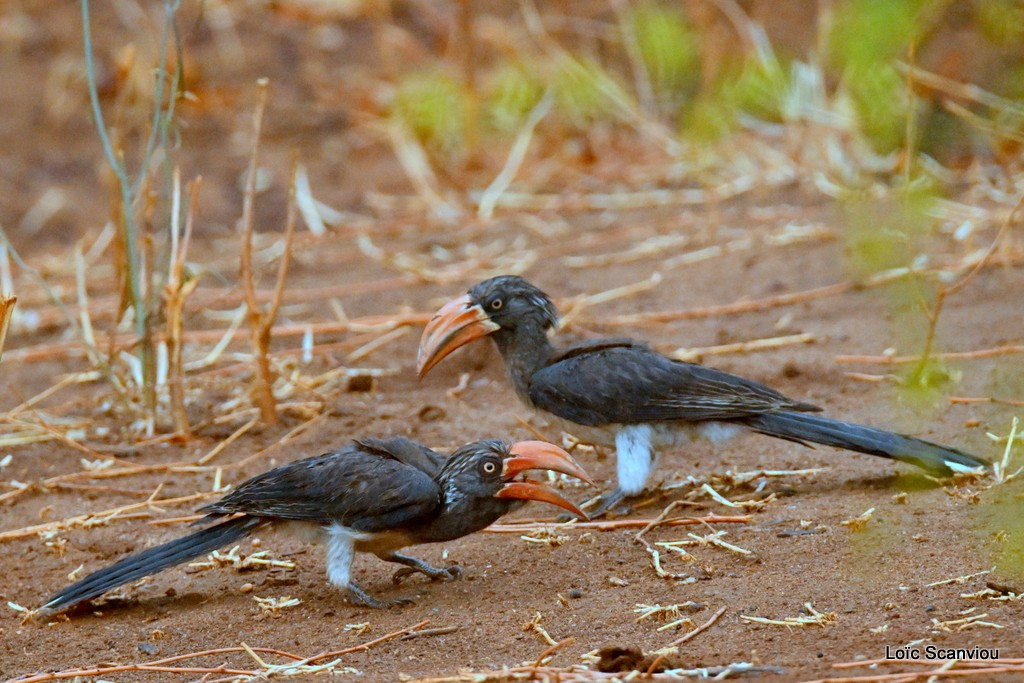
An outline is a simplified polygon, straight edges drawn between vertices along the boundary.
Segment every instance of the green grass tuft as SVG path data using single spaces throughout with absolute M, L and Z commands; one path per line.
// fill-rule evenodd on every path
M 527 117 L 544 95 L 544 86 L 537 77 L 538 70 L 516 61 L 500 64 L 489 76 L 485 88 L 484 109 L 488 124 L 494 129 L 503 133 L 517 132 L 525 122 Z
M 858 70 L 868 69 L 906 56 L 907 48 L 915 38 L 918 29 L 917 18 L 927 0 L 853 0 L 839 6 L 829 37 L 833 61 L 842 70 L 852 68 Z
M 579 58 L 563 55 L 555 61 L 552 82 L 559 110 L 575 125 L 583 127 L 593 121 L 614 119 L 621 111 L 621 104 L 632 100 L 621 85 L 597 62 L 586 57 Z
M 465 143 L 468 113 L 468 95 L 462 85 L 455 79 L 441 70 L 410 73 L 402 79 L 397 88 L 392 115 L 398 117 L 427 149 L 435 153 L 448 154 L 461 149 Z
M 676 110 L 695 90 L 699 81 L 699 51 L 696 35 L 684 16 L 678 9 L 651 2 L 644 2 L 631 10 L 627 20 L 627 27 L 632 33 L 658 103 L 667 110 Z
M 748 59 L 736 78 L 724 80 L 721 87 L 722 98 L 732 106 L 763 120 L 782 123 L 784 114 L 783 104 L 790 87 L 790 79 L 786 68 L 778 62 L 773 60 L 767 62 L 756 59 Z

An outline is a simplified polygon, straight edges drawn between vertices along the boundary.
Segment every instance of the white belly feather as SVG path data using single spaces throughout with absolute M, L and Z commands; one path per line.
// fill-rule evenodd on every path
M 746 431 L 743 426 L 732 423 L 710 421 L 695 423 L 672 423 L 668 422 L 633 425 L 614 424 L 598 428 L 584 426 L 561 420 L 562 425 L 565 430 L 585 442 L 608 447 L 614 446 L 616 450 L 618 487 L 628 495 L 636 495 L 643 491 L 652 472 L 656 468 L 660 449 L 684 446 L 698 439 L 705 439 L 716 445 L 720 445 Z

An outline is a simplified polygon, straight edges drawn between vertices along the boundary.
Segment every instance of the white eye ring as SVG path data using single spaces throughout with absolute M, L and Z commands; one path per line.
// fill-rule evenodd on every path
M 492 462 L 485 462 L 483 465 L 483 471 L 488 474 L 494 474 L 497 470 L 497 465 Z
M 490 304 L 490 308 L 493 310 L 500 310 L 503 306 L 503 301 L 500 299 L 494 299 Z

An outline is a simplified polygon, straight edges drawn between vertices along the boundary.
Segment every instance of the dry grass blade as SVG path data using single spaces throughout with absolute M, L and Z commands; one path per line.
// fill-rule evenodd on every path
M 810 625 L 816 625 L 824 627 L 833 623 L 837 618 L 835 612 L 827 612 L 823 613 L 816 610 L 811 603 L 805 603 L 804 608 L 807 614 L 796 617 L 786 617 L 780 620 L 744 615 L 739 616 L 743 620 L 760 624 L 782 626 L 789 628 L 796 627 L 802 627 Z
M 653 520 L 649 519 L 625 519 L 617 520 L 577 521 L 571 527 L 575 529 L 582 529 L 607 531 L 628 528 L 644 528 L 650 526 Z M 514 534 L 533 533 L 543 530 L 553 530 L 564 528 L 564 523 L 528 521 L 523 522 L 492 525 L 483 531 L 490 533 L 510 533 Z M 703 517 L 683 517 L 671 518 L 658 522 L 657 526 L 678 526 L 697 525 L 709 523 L 737 523 L 744 524 L 750 522 L 751 516 L 747 515 L 739 516 L 728 516 L 708 515 Z
M 771 296 L 753 300 L 741 299 L 732 303 L 691 309 L 652 312 L 619 316 L 600 320 L 602 324 L 621 326 L 666 322 L 741 314 L 788 306 L 813 300 L 841 295 L 849 292 L 878 287 L 914 277 L 935 277 L 940 271 L 936 269 L 913 267 L 900 267 L 878 273 L 862 281 L 847 281 L 801 291 Z M 992 265 L 987 253 L 972 257 L 949 267 L 941 269 L 941 272 L 972 271 L 979 266 L 983 268 Z M 1017 347 L 1017 351 L 1002 351 L 1024 353 L 1024 347 Z M 906 362 L 917 362 L 920 358 L 916 356 Z
M 658 628 L 659 631 L 664 630 L 681 620 L 683 611 L 688 611 L 692 612 L 701 609 L 701 605 L 688 601 L 689 602 L 667 605 L 663 606 L 659 604 L 650 605 L 639 603 L 635 605 L 634 612 L 639 615 L 636 619 L 638 623 L 644 620 L 653 618 L 659 621 L 670 623 Z
M 241 572 L 256 568 L 272 568 L 295 569 L 296 565 L 293 561 L 277 560 L 269 557 L 269 551 L 263 550 L 244 556 L 240 555 L 240 546 L 235 545 L 227 554 L 216 550 L 209 554 L 207 560 L 191 562 L 187 566 L 199 570 L 204 570 L 230 566 L 236 571 Z
M 848 527 L 851 531 L 856 532 L 862 531 L 867 525 L 875 511 L 874 506 L 860 515 L 856 517 L 840 521 L 840 525 Z
M 532 632 L 536 634 L 550 647 L 559 647 L 559 641 L 554 640 L 547 631 L 541 624 L 544 616 L 538 611 L 531 621 L 523 625 L 523 632 Z
M 370 355 L 385 345 L 406 335 L 410 329 L 408 326 L 401 326 L 384 333 L 349 353 L 346 357 L 346 362 L 352 363 L 362 359 Z
M 962 631 L 979 627 L 983 628 L 1002 629 L 1006 626 L 983 620 L 990 615 L 983 613 L 981 614 L 972 614 L 956 619 L 941 621 L 932 617 L 932 628 L 933 632 L 945 632 Z M 961 613 L 974 612 L 974 607 Z
M 694 362 L 699 362 L 704 356 L 754 352 L 769 349 L 774 349 L 792 345 L 809 344 L 816 342 L 816 338 L 811 333 L 801 333 L 799 334 L 757 339 L 749 341 L 705 347 L 679 348 L 667 354 L 672 358 L 683 361 Z
M 716 546 L 743 555 L 753 555 L 753 552 L 722 540 L 722 537 L 728 533 L 720 530 L 709 533 L 703 536 L 691 533 L 687 534 L 690 540 L 685 540 L 661 542 L 654 544 L 665 548 L 679 551 L 680 547 L 691 546 L 701 547 Z
M 773 493 L 764 498 L 751 500 L 735 501 L 731 501 L 716 490 L 708 483 L 704 483 L 701 487 L 701 490 L 707 493 L 712 499 L 721 504 L 733 508 L 738 508 L 746 510 L 758 510 L 763 508 L 776 499 L 776 495 Z
M 648 279 L 579 298 L 572 301 L 565 313 L 560 320 L 559 327 L 564 328 L 585 309 L 598 304 L 635 295 L 635 294 L 656 288 L 662 281 L 661 275 L 655 271 Z
M 326 234 L 326 229 L 319 205 L 313 196 L 305 166 L 300 163 L 295 169 L 294 182 L 296 193 L 295 198 L 297 206 L 303 217 L 305 225 L 313 235 L 320 237 Z
M 518 134 L 503 168 L 481 195 L 479 201 L 478 216 L 481 220 L 488 221 L 492 218 L 495 207 L 501 196 L 511 184 L 524 160 L 536 127 L 540 122 L 550 111 L 554 102 L 554 96 L 552 91 L 548 90 L 536 105 L 532 109 Z
M 980 571 L 972 574 L 941 580 L 924 585 L 927 587 L 933 587 L 951 584 L 962 584 L 971 579 L 987 575 L 993 572 L 995 568 L 993 567 L 992 569 Z
M 1003 399 L 992 397 L 969 397 L 951 396 L 946 399 L 952 404 L 989 403 L 1019 407 L 1024 407 L 1024 400 L 1017 400 Z
M 221 441 L 212 449 L 206 454 L 196 461 L 196 465 L 205 465 L 215 458 L 227 447 L 251 429 L 258 423 L 255 417 L 237 429 L 230 435 Z
M 1004 674 L 1024 674 L 1024 665 L 1020 664 L 1020 660 L 992 659 L 979 664 L 959 662 L 952 660 L 934 669 L 888 674 L 874 673 L 866 675 L 850 677 L 846 676 L 813 680 L 806 683 L 911 683 L 915 681 L 936 681 L 940 678 L 974 678 L 980 681 L 998 680 L 994 677 Z M 853 666 L 871 666 L 871 661 L 834 664 L 834 668 L 845 668 Z M 928 666 L 934 666 L 939 662 L 929 661 L 927 662 L 900 662 L 900 664 L 918 664 Z M 893 663 L 883 661 L 879 663 Z
M 1011 426 L 1010 431 L 1006 439 L 1006 445 L 1001 458 L 993 463 L 993 475 L 996 484 L 1003 484 L 1017 477 L 1024 468 L 1019 468 L 1013 472 L 1009 472 L 1010 466 L 1010 458 L 1015 440 L 1021 438 L 1018 432 L 1019 424 L 1019 418 L 1014 416 L 1011 421 Z
M 337 663 L 337 658 L 351 653 L 364 651 L 390 640 L 416 632 L 430 620 L 424 620 L 410 627 L 396 631 L 356 646 L 339 650 L 325 652 L 309 657 L 304 657 L 276 649 L 260 647 L 251 647 L 245 644 L 235 647 L 220 648 L 187 653 L 145 663 L 83 668 L 29 675 L 14 679 L 8 683 L 42 683 L 47 681 L 95 677 L 124 672 L 157 672 L 206 674 L 202 680 L 209 680 L 211 674 L 227 674 L 230 678 L 217 680 L 237 681 L 241 675 L 247 680 L 255 678 L 266 678 L 275 673 L 286 675 L 302 673 L 311 673 L 316 670 L 307 667 L 319 661 L 333 659 L 324 667 L 317 667 L 321 670 L 328 671 Z M 253 658 L 261 666 L 257 670 L 223 667 L 183 667 L 169 665 L 188 660 L 232 653 L 244 653 Z M 292 660 L 288 665 L 267 665 L 261 657 L 256 657 L 254 653 L 274 655 Z
M 220 495 L 220 491 L 211 491 L 180 497 L 156 500 L 150 499 L 144 502 L 127 505 L 97 512 L 78 515 L 61 520 L 39 524 L 0 533 L 0 543 L 33 536 L 43 532 L 54 530 L 65 530 L 75 528 L 85 528 L 105 524 L 116 519 L 126 519 L 149 515 L 149 512 L 135 512 L 165 506 L 172 506 L 199 501 L 216 495 Z
M 968 360 L 983 359 L 1007 355 L 1024 354 L 1024 345 L 1005 345 L 1002 346 L 963 352 L 952 352 L 932 354 L 929 358 L 936 360 Z M 924 356 L 917 355 L 893 356 L 878 355 L 874 356 L 868 355 L 837 355 L 834 360 L 839 363 L 867 363 L 887 365 L 893 365 L 919 363 Z
M 262 598 L 258 596 L 252 596 L 257 603 L 262 613 L 276 617 L 280 616 L 280 612 L 285 609 L 297 606 L 303 603 L 301 600 L 287 596 Z
M 960 82 L 923 69 L 916 65 L 912 66 L 902 62 L 897 62 L 895 67 L 906 74 L 908 78 L 922 85 L 953 96 L 982 104 L 993 109 L 1017 113 L 1024 116 L 1024 110 L 1018 101 L 1003 98 L 989 92 L 974 84 Z
M 401 121 L 394 120 L 386 127 L 391 143 L 400 164 L 418 196 L 436 218 L 449 222 L 453 221 L 464 213 L 461 209 L 444 200 L 437 188 L 439 184 L 436 175 L 431 167 L 426 153 L 415 137 Z
M 167 380 L 170 392 L 171 413 L 175 429 L 179 434 L 189 434 L 190 428 L 185 403 L 185 388 L 184 367 L 182 355 L 184 343 L 183 338 L 186 300 L 199 284 L 198 278 L 185 278 L 185 263 L 191 241 L 198 201 L 201 178 L 196 178 L 189 186 L 189 206 L 183 234 L 179 242 L 178 234 L 180 203 L 180 171 L 176 168 L 174 172 L 174 188 L 173 213 L 171 221 L 172 253 L 169 276 L 164 289 L 168 359 Z
M 758 186 L 775 186 L 792 182 L 795 173 L 790 169 L 774 169 L 756 178 L 752 176 L 743 176 L 706 189 L 663 189 L 629 192 L 584 194 L 578 193 L 553 194 L 545 193 L 507 192 L 501 196 L 498 202 L 499 206 L 531 211 L 552 211 L 573 212 L 615 210 L 625 211 L 648 208 L 702 205 L 725 201 L 746 193 Z
M 356 646 L 339 650 L 324 652 L 309 658 L 307 661 L 311 663 L 317 661 L 330 658 L 367 650 L 381 643 L 413 633 L 418 631 L 431 622 L 428 620 L 424 620 L 407 628 L 396 631 Z
M 709 628 L 716 623 L 727 610 L 727 606 L 721 606 L 712 616 L 708 621 L 681 637 L 672 642 L 666 647 L 671 648 L 678 648 L 678 646 L 688 641 Z
M 0 359 L 2 359 L 2 354 L 5 340 L 11 318 L 13 314 L 14 307 L 17 301 L 17 297 L 12 295 L 6 296 L 0 294 Z

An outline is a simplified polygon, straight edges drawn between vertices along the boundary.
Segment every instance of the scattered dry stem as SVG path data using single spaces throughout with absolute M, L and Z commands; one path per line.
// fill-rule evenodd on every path
M 810 625 L 818 625 L 824 627 L 835 622 L 836 618 L 835 612 L 827 612 L 823 613 L 816 610 L 811 603 L 805 603 L 803 608 L 807 611 L 807 616 L 790 617 L 786 617 L 781 620 L 777 620 L 759 617 L 744 615 L 740 615 L 740 618 L 746 621 L 763 624 L 770 625 L 784 626 L 788 628 L 798 627 L 802 627 Z

